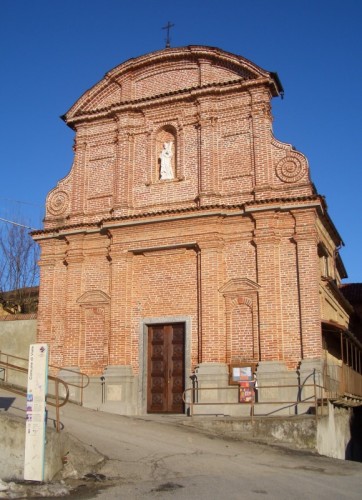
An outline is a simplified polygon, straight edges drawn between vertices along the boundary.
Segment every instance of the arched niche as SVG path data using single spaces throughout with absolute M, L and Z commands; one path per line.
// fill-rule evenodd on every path
M 159 129 L 156 135 L 156 178 L 161 181 L 165 181 L 172 180 L 177 178 L 177 134 L 175 128 L 169 124 Z

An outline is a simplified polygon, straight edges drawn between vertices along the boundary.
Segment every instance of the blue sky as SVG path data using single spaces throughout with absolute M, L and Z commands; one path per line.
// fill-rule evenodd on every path
M 358 0 L 232 0 L 137 0 L 0 0 L 0 47 L 1 67 L 0 92 L 1 118 L 0 122 L 1 156 L 0 217 L 25 220 L 31 227 L 41 228 L 46 195 L 70 169 L 73 156 L 72 147 L 74 134 L 60 118 L 84 92 L 100 80 L 106 72 L 126 60 L 165 47 L 165 32 L 161 29 L 169 20 L 175 24 L 171 34 L 171 46 L 210 45 L 244 56 L 268 71 L 277 71 L 285 90 L 285 99 L 273 99 L 274 133 L 277 139 L 292 144 L 307 156 L 313 180 L 320 194 L 325 194 L 331 217 L 346 244 L 341 254 L 351 282 L 362 282 L 361 250 L 362 246 L 362 167 L 361 163 L 362 75 L 362 1 Z

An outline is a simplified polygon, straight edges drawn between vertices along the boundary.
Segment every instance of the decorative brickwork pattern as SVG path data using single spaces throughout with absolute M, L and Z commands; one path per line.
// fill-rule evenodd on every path
M 74 161 L 70 174 L 48 194 L 44 230 L 32 233 L 42 248 L 38 340 L 49 343 L 52 363 L 75 367 L 97 377 L 109 367 L 131 367 L 131 374 L 148 373 L 144 363 L 147 347 L 139 330 L 145 318 L 188 318 L 191 338 L 188 365 L 278 361 L 294 371 L 302 360 L 322 357 L 320 301 L 319 296 L 320 270 L 317 248 L 323 230 L 334 249 L 338 244 L 335 231 L 328 218 L 323 198 L 317 195 L 309 179 L 309 168 L 306 158 L 287 144 L 280 143 L 273 137 L 270 100 L 283 92 L 278 78 L 241 57 L 213 48 L 194 46 L 155 52 L 126 62 L 115 68 L 79 99 L 63 118 L 75 132 Z M 167 178 L 162 177 L 160 156 L 165 143 L 172 144 L 171 172 Z M 140 391 L 147 385 L 140 379 Z

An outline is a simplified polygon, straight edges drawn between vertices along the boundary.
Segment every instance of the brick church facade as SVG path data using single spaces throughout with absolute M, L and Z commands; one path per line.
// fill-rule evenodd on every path
M 83 402 L 88 406 L 124 414 L 140 414 L 148 412 L 183 412 L 182 392 L 191 386 L 190 374 L 195 374 L 200 387 L 214 387 L 217 401 L 223 401 L 222 388 L 230 384 L 230 367 L 251 365 L 260 385 L 266 382 L 276 386 L 307 378 L 314 370 L 322 371 L 326 353 L 322 323 L 348 325 L 348 308 L 336 285 L 346 275 L 338 253 L 341 240 L 327 213 L 326 204 L 311 183 L 307 158 L 291 146 L 273 138 L 270 100 L 283 92 L 278 76 L 241 57 L 216 48 L 191 46 L 182 48 L 169 48 L 126 61 L 106 74 L 104 78 L 80 98 L 62 118 L 75 131 L 74 162 L 69 174 L 47 195 L 44 229 L 32 234 L 41 247 L 41 274 L 37 340 L 49 343 L 52 364 L 85 372 L 92 378 Z

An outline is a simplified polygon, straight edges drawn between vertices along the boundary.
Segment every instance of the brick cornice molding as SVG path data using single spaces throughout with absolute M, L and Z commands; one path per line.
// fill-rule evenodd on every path
M 265 216 L 266 212 L 290 211 L 294 209 L 303 209 L 321 206 L 320 196 L 312 196 L 268 199 L 249 201 L 239 204 L 214 203 L 207 205 L 196 205 L 157 210 L 138 211 L 110 217 L 102 218 L 94 222 L 85 221 L 72 224 L 65 224 L 34 231 L 31 234 L 34 240 L 39 240 L 56 238 L 83 233 L 87 234 L 105 229 L 110 229 L 118 225 L 131 225 L 140 223 L 152 223 L 159 217 L 163 219 L 175 217 L 180 218 L 212 216 L 243 215 L 250 215 L 253 219 L 257 219 L 259 212 L 262 220 Z M 73 213 L 73 216 L 78 214 Z
M 276 96 L 283 92 L 280 82 L 276 74 L 268 72 L 250 61 L 240 56 L 226 52 L 220 49 L 206 46 L 189 46 L 163 50 L 151 53 L 126 61 L 107 73 L 104 78 L 82 96 L 63 117 L 67 124 L 74 127 L 76 123 L 84 121 L 95 116 L 101 117 L 105 116 L 111 111 L 118 111 L 122 109 L 129 109 L 140 104 L 146 105 L 163 99 L 165 103 L 175 99 L 201 95 L 211 94 L 236 82 L 236 85 L 265 87 L 271 96 Z M 197 69 L 198 73 L 198 80 L 192 81 L 193 86 L 183 89 L 181 83 L 179 87 L 173 87 L 170 91 L 135 99 L 131 89 L 141 74 L 143 78 L 152 78 L 163 70 L 178 69 L 181 65 Z M 214 67 L 221 68 L 230 73 L 230 81 L 216 82 L 209 69 Z M 106 98 L 104 108 L 101 103 L 103 97 Z M 114 99 L 107 100 L 107 97 L 114 95 Z

